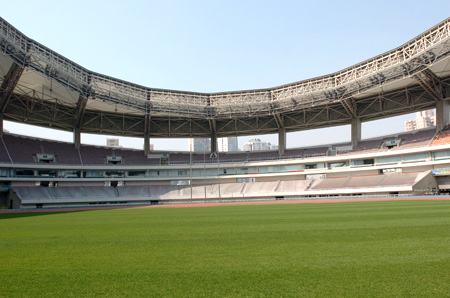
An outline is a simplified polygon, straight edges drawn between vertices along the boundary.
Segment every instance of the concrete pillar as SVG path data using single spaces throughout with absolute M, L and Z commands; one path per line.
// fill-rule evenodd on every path
M 286 129 L 284 128 L 280 128 L 278 132 L 278 146 L 279 156 L 284 155 L 286 148 Z
M 446 98 L 448 99 L 441 100 L 436 103 L 436 129 L 437 131 L 441 131 L 450 121 L 450 98 Z
M 80 128 L 75 128 L 73 132 L 73 142 L 74 144 L 76 149 L 79 149 L 81 144 L 81 133 Z
M 0 137 L 3 137 L 3 114 L 0 114 Z
M 214 132 L 211 136 L 211 154 L 217 154 L 217 134 L 215 133 Z
M 144 137 L 144 152 L 146 156 L 149 154 L 150 154 L 150 138 L 148 133 L 146 133 Z
M 352 147 L 355 148 L 358 144 L 361 139 L 361 121 L 359 117 L 355 117 L 357 118 L 352 118 L 351 123 L 351 137 Z

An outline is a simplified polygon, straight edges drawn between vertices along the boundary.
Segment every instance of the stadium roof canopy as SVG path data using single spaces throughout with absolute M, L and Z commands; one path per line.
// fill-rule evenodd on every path
M 363 122 L 436 107 L 437 102 L 446 99 L 450 91 L 450 19 L 445 20 L 417 37 L 395 49 L 335 73 L 316 78 L 265 89 L 215 93 L 200 93 L 158 89 L 138 85 L 91 71 L 81 66 L 26 36 L 0 17 L 0 89 L 0 115 L 2 119 L 69 131 L 149 138 L 170 137 L 220 137 L 236 135 L 252 135 L 296 131 L 351 123 L 354 118 Z

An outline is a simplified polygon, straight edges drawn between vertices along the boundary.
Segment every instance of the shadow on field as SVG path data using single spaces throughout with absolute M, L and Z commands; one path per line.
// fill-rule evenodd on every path
M 66 214 L 78 212 L 91 211 L 89 210 L 76 210 L 74 211 L 68 211 L 42 212 L 10 212 L 1 213 L 0 211 L 0 220 L 12 219 L 21 218 L 33 217 L 40 216 L 44 216 L 60 214 Z

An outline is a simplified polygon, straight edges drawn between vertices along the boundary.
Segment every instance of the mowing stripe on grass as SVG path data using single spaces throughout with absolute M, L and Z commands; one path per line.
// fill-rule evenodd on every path
M 325 297 L 449 297 L 450 290 L 450 201 L 387 201 L 336 204 L 227 205 L 208 208 L 141 208 L 52 213 L 0 214 L 0 245 L 2 252 L 0 259 L 0 297 L 40 297 L 85 296 L 134 297 L 146 296 L 159 297 L 246 297 L 250 296 L 267 297 Z

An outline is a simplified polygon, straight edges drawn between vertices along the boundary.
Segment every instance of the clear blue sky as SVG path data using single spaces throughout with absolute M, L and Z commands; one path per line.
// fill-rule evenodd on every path
M 15 0 L 3 2 L 1 16 L 29 37 L 41 43 L 90 70 L 149 87 L 204 92 L 213 92 L 271 87 L 324 75 L 340 70 L 397 47 L 450 16 L 450 1 L 435 1 L 427 3 L 422 1 L 236 1 L 33 1 Z M 294 147 L 322 143 L 324 138 L 332 142 L 350 140 L 350 128 L 335 128 L 318 137 L 316 132 L 308 132 L 294 136 L 288 135 L 288 147 Z M 402 131 L 403 121 L 411 115 L 376 125 L 363 124 L 363 138 Z M 153 141 L 158 149 L 187 148 L 187 141 Z M 86 135 L 82 135 L 82 142 L 105 144 L 104 140 Z M 25 133 L 24 127 L 5 123 L 5 128 L 13 132 Z M 124 140 L 121 145 L 141 147 L 142 140 Z M 71 141 L 71 134 L 52 133 L 55 137 Z M 32 129 L 33 136 L 46 137 L 48 133 Z M 266 140 L 276 144 L 276 136 L 260 136 Z M 241 138 L 240 145 L 246 140 Z

